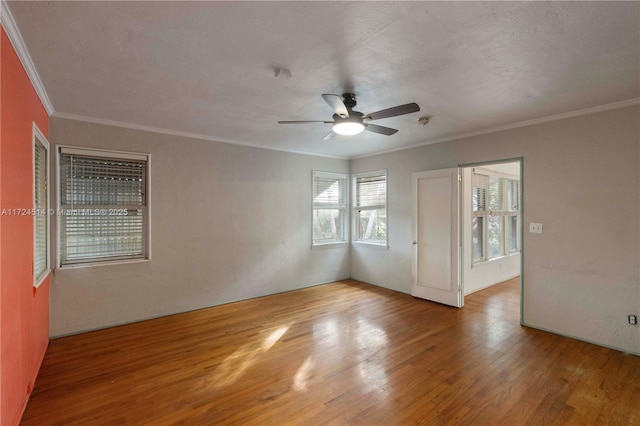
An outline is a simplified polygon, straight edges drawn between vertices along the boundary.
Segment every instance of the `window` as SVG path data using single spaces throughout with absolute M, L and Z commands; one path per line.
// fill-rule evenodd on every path
M 518 233 L 519 227 L 519 180 L 479 172 L 475 170 L 472 174 L 472 250 L 473 262 L 493 259 L 519 251 L 520 241 Z
M 61 148 L 59 160 L 60 186 L 59 206 L 60 246 L 60 264 L 65 265 L 118 260 L 143 259 L 147 257 L 147 228 L 148 217 L 147 194 L 147 176 L 148 156 L 140 154 L 118 153 L 94 150 L 69 148 Z
M 520 249 L 520 244 L 518 235 L 519 229 L 519 213 L 520 209 L 519 192 L 519 180 L 506 180 L 506 205 L 507 213 L 505 219 L 505 253 L 508 254 L 518 252 Z
M 354 175 L 353 182 L 354 234 L 354 240 L 357 241 L 383 245 L 387 245 L 387 211 L 386 207 L 387 201 L 387 178 L 386 171 L 373 172 Z
M 475 173 L 472 174 L 472 244 L 473 262 L 485 259 L 485 248 L 484 239 L 485 231 L 484 226 L 487 209 L 486 203 L 488 186 L 488 176 Z
M 49 272 L 50 268 L 49 255 L 49 231 L 50 227 L 49 204 L 49 186 L 48 182 L 49 146 L 47 141 L 34 123 L 33 132 L 34 149 L 33 153 L 34 175 L 34 209 L 33 213 L 34 221 L 34 259 L 33 264 L 34 286 L 38 287 Z
M 332 243 L 346 242 L 347 204 L 347 175 L 343 174 L 313 171 L 313 244 L 316 245 Z

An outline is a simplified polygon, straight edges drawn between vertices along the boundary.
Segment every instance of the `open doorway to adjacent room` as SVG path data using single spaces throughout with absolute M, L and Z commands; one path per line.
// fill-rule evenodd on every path
M 503 310 L 504 315 L 513 315 L 514 305 L 521 308 L 518 317 L 522 320 L 521 296 L 523 285 L 521 277 L 522 265 L 523 211 L 522 159 L 460 166 L 462 184 L 460 197 L 461 243 L 460 265 L 462 286 L 465 296 L 473 294 L 480 298 L 484 294 L 496 302 L 487 304 L 489 308 L 497 313 Z

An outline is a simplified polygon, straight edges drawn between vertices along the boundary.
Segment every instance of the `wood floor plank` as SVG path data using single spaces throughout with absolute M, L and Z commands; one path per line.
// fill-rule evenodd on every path
M 467 296 L 464 309 L 452 308 L 352 280 L 348 280 L 59 339 L 51 341 L 21 424 L 25 425 L 284 425 L 355 424 L 366 425 L 435 424 L 451 425 L 590 424 L 640 425 L 640 358 L 568 338 L 519 326 L 519 279 L 514 279 Z

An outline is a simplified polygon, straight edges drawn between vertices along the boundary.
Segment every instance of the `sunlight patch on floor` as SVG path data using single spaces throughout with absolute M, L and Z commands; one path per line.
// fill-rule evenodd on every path
M 273 330 L 263 339 L 256 342 L 251 342 L 244 345 L 239 348 L 226 358 L 214 371 L 207 381 L 213 385 L 214 389 L 219 389 L 230 385 L 236 382 L 245 372 L 249 368 L 256 362 L 259 355 L 265 353 L 285 334 L 292 324 L 288 324 L 279 327 Z
M 294 381 L 293 386 L 294 390 L 300 392 L 307 391 L 309 379 L 314 375 L 312 373 L 315 366 L 315 362 L 312 356 L 310 354 L 301 365 L 297 371 L 294 377 Z

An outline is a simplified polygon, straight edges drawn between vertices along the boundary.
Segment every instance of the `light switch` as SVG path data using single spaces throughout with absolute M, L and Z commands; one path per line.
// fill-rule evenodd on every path
M 539 223 L 534 223 L 532 222 L 530 223 L 529 232 L 532 233 L 542 234 L 543 226 L 543 224 Z

